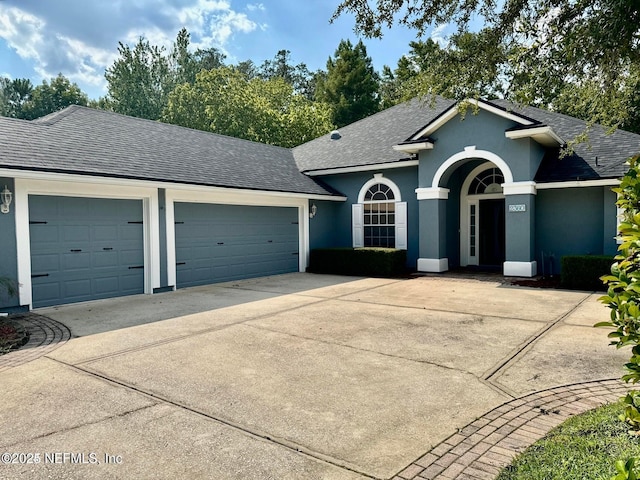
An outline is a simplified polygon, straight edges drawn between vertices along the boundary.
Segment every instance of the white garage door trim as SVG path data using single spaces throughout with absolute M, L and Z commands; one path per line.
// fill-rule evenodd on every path
M 166 219 L 168 284 L 175 288 L 177 275 L 176 268 L 176 247 L 174 202 L 222 204 L 253 206 L 298 207 L 299 239 L 299 271 L 304 272 L 308 264 L 309 250 L 309 215 L 308 200 L 304 198 L 292 198 L 282 197 L 280 192 L 274 192 L 274 196 L 267 193 L 258 193 L 249 191 L 240 193 L 214 192 L 205 189 L 197 190 L 191 188 L 187 190 L 166 189 Z
M 31 277 L 31 256 L 29 222 L 29 195 L 43 195 L 122 199 L 134 199 L 143 201 L 144 242 L 144 265 L 145 269 L 144 284 L 144 292 L 150 294 L 156 288 L 160 286 L 160 250 L 159 227 L 159 206 L 157 189 L 150 188 L 123 186 L 106 183 L 82 183 L 24 179 L 16 178 L 14 189 L 15 200 L 17 248 L 18 264 L 19 297 L 21 305 L 28 305 L 31 309 L 33 301 Z

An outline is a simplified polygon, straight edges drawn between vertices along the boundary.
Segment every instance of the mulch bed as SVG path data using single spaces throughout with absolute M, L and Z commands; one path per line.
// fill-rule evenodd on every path
M 3 355 L 11 351 L 19 348 L 27 343 L 29 339 L 29 333 L 25 328 L 16 322 L 12 321 L 11 316 L 7 317 L 0 317 L 0 355 Z
M 560 281 L 560 276 L 554 276 L 552 277 L 539 277 L 528 279 L 522 279 L 512 280 L 511 284 L 525 287 L 546 288 L 552 288 L 557 289 L 561 288 Z

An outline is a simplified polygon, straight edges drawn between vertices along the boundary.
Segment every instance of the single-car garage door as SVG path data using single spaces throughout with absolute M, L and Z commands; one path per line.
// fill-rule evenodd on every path
M 175 219 L 176 259 L 177 288 L 298 271 L 299 267 L 298 218 L 298 209 L 291 207 L 273 207 L 184 203 L 174 203 Z
M 38 307 L 135 294 L 144 293 L 144 255 L 143 208 L 141 200 L 103 199 L 31 195 L 29 199 L 29 213 L 33 306 Z

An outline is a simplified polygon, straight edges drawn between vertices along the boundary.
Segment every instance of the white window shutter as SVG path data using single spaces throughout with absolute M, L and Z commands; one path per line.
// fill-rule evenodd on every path
M 353 247 L 363 247 L 364 245 L 363 208 L 363 204 L 352 204 L 352 235 Z
M 407 202 L 397 202 L 395 205 L 395 248 L 400 249 L 407 250 Z

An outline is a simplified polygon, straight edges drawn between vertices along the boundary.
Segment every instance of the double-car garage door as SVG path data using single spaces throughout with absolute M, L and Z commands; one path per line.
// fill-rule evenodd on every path
M 177 288 L 298 271 L 299 267 L 298 218 L 298 209 L 291 207 L 278 207 L 183 203 L 174 203 L 175 224 Z
M 33 306 L 38 307 L 135 294 L 144 292 L 145 269 L 143 204 L 141 200 L 108 199 L 29 195 L 29 210 L 32 286 Z M 299 271 L 299 244 L 298 209 L 293 207 L 273 207 L 188 203 L 174 203 L 175 222 L 176 278 L 178 288 L 269 275 Z

